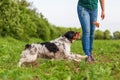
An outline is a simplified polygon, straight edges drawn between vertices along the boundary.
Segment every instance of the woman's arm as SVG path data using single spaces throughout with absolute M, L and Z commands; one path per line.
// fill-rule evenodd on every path
M 104 19 L 105 17 L 105 1 L 104 0 L 100 0 L 101 10 L 102 10 L 101 14 L 101 18 Z

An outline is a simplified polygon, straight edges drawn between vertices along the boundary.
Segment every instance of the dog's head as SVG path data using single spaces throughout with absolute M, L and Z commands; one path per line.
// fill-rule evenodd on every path
M 80 32 L 69 31 L 65 33 L 64 36 L 71 42 L 72 42 L 80 38 Z

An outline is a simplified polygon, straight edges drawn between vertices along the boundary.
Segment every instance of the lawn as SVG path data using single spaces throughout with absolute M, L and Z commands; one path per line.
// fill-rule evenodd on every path
M 42 42 L 42 40 L 34 38 L 33 38 L 29 41 L 21 41 L 14 39 L 10 37 L 6 37 L 4 38 L 0 38 L 0 80 L 120 80 L 120 40 L 95 40 L 94 43 L 94 47 L 93 52 L 95 57 L 97 61 L 94 63 L 90 64 L 85 62 L 85 60 L 81 60 L 83 61 L 79 63 L 72 61 L 59 60 L 39 59 L 35 62 L 39 63 L 37 64 L 34 66 L 33 66 L 29 64 L 24 65 L 20 68 L 18 68 L 18 62 L 20 58 L 21 51 L 23 50 L 25 44 L 29 43 L 38 42 Z M 84 55 L 83 51 L 82 50 L 81 41 L 79 40 L 73 43 L 71 48 L 72 52 Z

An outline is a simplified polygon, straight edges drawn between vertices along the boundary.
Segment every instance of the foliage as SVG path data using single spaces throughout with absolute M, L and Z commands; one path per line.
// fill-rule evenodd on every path
M 38 37 L 45 40 L 50 39 L 49 36 L 50 38 L 50 29 L 48 21 L 44 18 L 42 14 L 39 14 L 35 12 L 35 11 L 28 8 L 27 7 L 29 6 L 27 2 L 24 0 L 18 1 L 6 0 L 8 1 L 2 0 L 4 1 L 0 1 L 1 5 L 0 3 L 0 28 L 1 26 L 0 31 L 0 36 L 11 36 L 17 39 L 25 39 L 25 40 L 29 38 L 30 37 Z
M 104 33 L 102 31 L 98 30 L 96 30 L 95 35 L 95 39 L 104 39 Z
M 72 30 L 79 32 L 81 32 L 81 37 L 82 35 L 82 29 L 80 28 L 66 28 L 62 26 L 56 26 L 49 23 L 47 19 L 46 19 L 42 13 L 40 13 L 36 12 L 36 9 L 32 9 L 30 8 L 32 4 L 27 2 L 26 0 L 1 0 L 0 3 L 0 37 L 3 37 L 10 36 L 19 40 L 28 41 L 29 41 L 30 38 L 39 38 L 46 41 L 50 40 L 62 35 L 67 31 Z M 105 32 L 98 30 L 96 31 L 95 32 L 95 39 L 112 39 L 112 35 L 111 37 L 110 32 L 111 31 L 107 30 Z M 113 37 L 115 39 L 120 39 L 120 32 L 118 31 L 119 32 L 114 32 Z
M 0 18 L 1 16 L 0 21 L 0 36 L 4 37 L 7 36 L 11 36 L 17 39 L 23 40 L 27 40 L 30 38 L 28 37 L 33 37 L 40 38 L 44 40 L 49 40 L 55 38 L 60 35 L 62 35 L 62 31 L 61 33 L 58 33 L 58 31 L 56 27 L 56 26 L 50 24 L 47 20 L 41 13 L 37 13 L 34 9 L 32 10 L 27 7 L 31 5 L 24 0 L 20 0 L 16 1 L 18 0 L 13 1 L 11 0 L 6 0 L 8 1 L 2 0 L 4 1 L 0 1 L 1 5 L 0 3 Z M 69 29 L 66 28 L 66 30 L 64 32 L 68 31 Z M 64 28 L 60 28 L 63 30 L 64 30 Z
M 117 31 L 113 33 L 114 37 L 114 39 L 120 39 L 120 31 Z
M 112 38 L 109 30 L 105 30 L 104 35 L 104 39 L 107 39 L 108 40 Z

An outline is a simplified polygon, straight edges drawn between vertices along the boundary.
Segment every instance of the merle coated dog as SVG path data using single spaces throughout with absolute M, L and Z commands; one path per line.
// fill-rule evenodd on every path
M 82 56 L 82 55 L 72 53 L 70 49 L 72 43 L 76 40 L 80 38 L 80 34 L 79 32 L 70 31 L 66 32 L 63 36 L 61 36 L 58 38 L 49 42 L 39 43 L 37 43 L 27 44 L 21 54 L 21 58 L 18 65 L 20 68 L 21 66 L 24 62 L 34 62 L 38 57 L 38 56 L 42 58 L 47 58 L 52 59 L 52 58 L 56 59 L 60 59 L 73 60 L 80 62 L 82 58 L 83 59 L 87 58 L 87 55 Z

